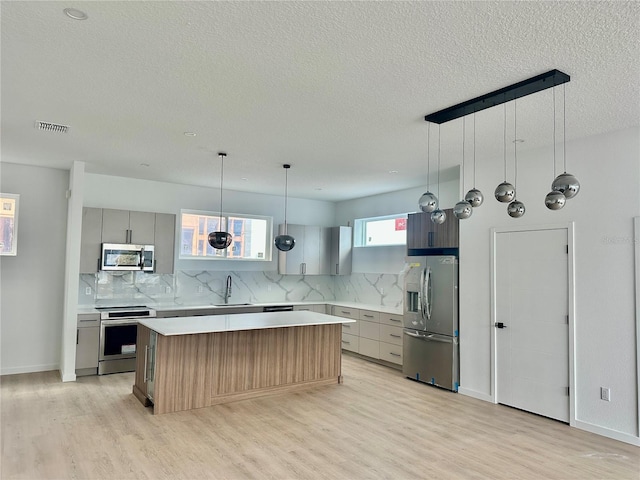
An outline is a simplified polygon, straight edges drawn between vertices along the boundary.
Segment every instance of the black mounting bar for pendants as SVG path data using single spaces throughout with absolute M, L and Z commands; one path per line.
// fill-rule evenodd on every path
M 440 124 L 489 108 L 559 85 L 566 83 L 570 81 L 570 76 L 558 70 L 555 69 L 536 76 L 464 102 L 425 116 L 425 121 Z

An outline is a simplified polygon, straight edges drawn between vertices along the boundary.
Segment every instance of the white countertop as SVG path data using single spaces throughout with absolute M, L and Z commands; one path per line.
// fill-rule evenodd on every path
M 266 312 L 243 314 L 217 315 L 173 318 L 149 319 L 142 319 L 137 322 L 165 336 L 197 334 L 234 331 L 317 325 L 354 323 L 355 320 L 307 311 L 290 311 L 286 312 Z

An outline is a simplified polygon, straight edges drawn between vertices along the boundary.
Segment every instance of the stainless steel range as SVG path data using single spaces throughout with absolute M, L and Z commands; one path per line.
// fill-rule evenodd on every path
M 98 307 L 100 314 L 99 358 L 98 375 L 135 371 L 136 355 L 137 327 L 139 318 L 149 318 L 156 317 L 155 310 L 142 306 L 129 306 L 125 307 Z

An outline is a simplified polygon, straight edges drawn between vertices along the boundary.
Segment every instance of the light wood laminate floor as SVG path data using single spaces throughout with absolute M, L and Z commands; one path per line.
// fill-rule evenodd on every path
M 181 479 L 415 479 L 438 478 L 489 479 L 639 479 L 640 448 L 575 429 L 552 420 L 423 385 L 403 378 L 400 372 L 347 355 L 343 356 L 344 384 L 315 388 L 300 392 L 260 398 L 183 412 L 155 416 L 132 396 L 133 373 L 81 378 L 75 383 L 60 383 L 57 371 L 1 377 L 1 479 Z

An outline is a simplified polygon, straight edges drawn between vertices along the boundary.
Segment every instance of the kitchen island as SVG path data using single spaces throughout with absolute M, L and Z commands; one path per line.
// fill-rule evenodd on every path
M 343 323 L 353 323 L 354 320 L 306 311 L 288 311 L 141 320 L 138 325 L 136 369 L 133 393 L 145 405 L 153 405 L 154 414 L 159 414 L 204 407 L 227 402 L 318 385 L 341 383 L 341 335 Z

